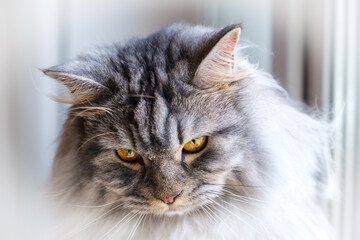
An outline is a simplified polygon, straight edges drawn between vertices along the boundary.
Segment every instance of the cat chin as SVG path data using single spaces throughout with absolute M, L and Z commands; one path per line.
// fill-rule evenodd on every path
M 168 216 L 181 216 L 190 211 L 188 210 L 168 210 L 160 214 L 157 215 Z
M 192 205 L 188 206 L 182 205 L 180 206 L 167 206 L 163 208 L 159 209 L 150 209 L 147 211 L 143 211 L 145 212 L 140 211 L 141 213 L 158 216 L 170 216 L 168 217 L 175 216 L 180 216 L 188 214 L 196 210 L 199 207 Z M 137 212 L 139 212 L 138 210 L 134 210 Z
M 169 216 L 182 215 L 187 214 L 194 211 L 197 208 L 193 206 L 177 206 L 173 208 L 170 208 L 166 211 L 165 211 L 163 215 Z

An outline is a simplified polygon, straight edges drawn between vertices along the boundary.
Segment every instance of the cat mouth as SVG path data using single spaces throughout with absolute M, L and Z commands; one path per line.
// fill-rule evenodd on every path
M 165 205 L 160 208 L 155 208 L 151 210 L 152 213 L 156 215 L 169 215 L 167 216 L 182 215 L 188 213 L 197 209 L 201 206 L 201 204 L 193 203 L 184 203 L 180 204 L 174 204 L 168 205 L 162 204 Z
M 165 215 L 171 216 L 176 215 L 182 215 L 188 212 L 189 212 L 194 209 L 191 205 L 179 205 L 175 206 L 169 206 L 161 211 L 154 212 L 156 213 L 154 214 Z
M 191 202 L 187 203 L 187 202 L 183 203 L 165 204 L 166 203 L 156 201 L 154 204 L 154 202 L 149 206 L 145 208 L 140 208 L 140 209 L 136 207 L 133 209 L 134 211 L 146 214 L 161 215 L 166 215 L 170 216 L 177 215 L 182 215 L 198 208 L 200 204 L 190 203 Z

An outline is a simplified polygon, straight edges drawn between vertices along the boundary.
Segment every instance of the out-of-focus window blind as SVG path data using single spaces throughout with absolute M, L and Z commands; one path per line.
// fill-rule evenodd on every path
M 359 157 L 360 153 L 360 73 L 360 20 L 359 16 L 360 10 L 360 4 L 358 0 L 333 0 L 331 5 L 332 9 L 332 43 L 329 48 L 332 58 L 331 65 L 328 66 L 329 75 L 331 76 L 332 90 L 332 98 L 337 126 L 336 136 L 335 161 L 335 167 L 337 180 L 339 188 L 339 199 L 334 203 L 333 219 L 341 240 L 349 240 L 360 239 L 360 205 L 360 161 Z
M 274 73 L 293 97 L 303 100 L 326 113 L 330 113 L 329 117 L 334 121 L 335 135 L 334 167 L 338 192 L 329 210 L 329 214 L 337 231 L 339 240 L 349 240 L 360 239 L 360 128 L 360 16 L 360 2 L 356 0 L 274 0 Z

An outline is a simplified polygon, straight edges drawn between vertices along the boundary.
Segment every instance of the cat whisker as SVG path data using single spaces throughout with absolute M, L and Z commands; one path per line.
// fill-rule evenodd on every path
M 111 115 L 113 114 L 113 110 L 109 108 L 105 107 L 104 107 L 85 106 L 81 107 L 78 107 L 70 108 L 69 111 L 73 116 L 78 116 L 80 117 L 85 116 L 89 116 L 88 114 L 90 114 L 90 116 L 95 115 L 105 112 Z M 78 110 L 82 110 L 84 111 L 76 112 L 76 111 Z M 86 112 L 87 112 L 89 113 L 86 114 Z
M 120 224 L 124 222 L 125 223 L 129 222 L 132 219 L 138 214 L 131 211 L 128 213 L 123 217 L 111 228 L 103 235 L 98 239 L 101 240 L 103 239 L 114 230 L 116 231 L 114 232 L 110 235 L 108 239 L 110 239 L 118 232 L 120 228 L 118 229 L 116 229 Z M 129 216 L 130 214 L 130 218 Z
M 211 211 L 214 215 L 214 212 L 209 209 L 208 208 L 207 204 L 209 203 L 204 203 L 204 201 L 202 200 L 200 200 L 202 204 L 201 206 L 200 206 L 204 213 L 207 215 L 209 219 L 215 221 L 213 222 L 219 223 L 219 220 L 213 216 L 210 212 Z M 215 216 L 217 216 L 216 213 Z
M 263 206 L 260 203 L 254 202 L 247 199 L 238 198 L 231 196 L 227 195 L 227 199 L 228 198 L 234 201 L 239 202 L 246 204 L 254 205 L 259 206 Z
M 71 191 L 73 189 L 62 189 L 64 190 L 54 191 L 48 191 L 45 193 L 40 193 L 40 196 L 38 197 L 43 198 L 51 198 L 56 197 L 62 195 Z
M 251 185 L 235 184 L 228 184 L 212 183 L 204 183 L 204 185 L 222 186 L 231 186 L 240 187 L 255 188 L 264 188 L 269 187 L 271 186 L 261 185 Z
M 216 212 L 212 210 L 210 206 L 205 205 L 203 206 L 214 215 L 213 218 L 216 223 L 222 226 L 224 224 L 221 224 L 225 221 L 216 213 L 214 213 Z M 230 228 L 225 224 L 225 227 L 226 225 L 228 229 L 235 234 L 236 233 L 232 231 L 234 230 Z M 217 211 L 221 212 L 218 208 L 217 210 L 215 206 L 214 206 Z M 207 199 L 211 202 L 214 202 L 210 199 Z M 211 213 L 210 215 L 212 216 Z
M 220 217 L 216 214 L 206 205 L 203 206 L 205 211 L 209 214 L 210 219 L 213 219 L 213 221 L 219 224 L 220 222 Z
M 222 188 L 218 189 L 220 190 L 215 190 L 213 189 L 208 192 L 210 192 L 214 194 L 219 193 L 217 194 L 222 194 L 222 192 L 225 192 L 233 196 L 238 201 L 244 202 L 245 203 L 256 204 L 256 203 L 260 204 L 267 203 L 267 202 L 262 200 L 250 197 L 244 195 L 240 195 L 236 194 L 232 191 L 236 190 L 232 188 L 232 189 L 227 190 L 225 186 L 224 188 L 223 185 L 214 185 Z M 229 196 L 227 195 L 227 197 L 231 197 Z M 248 201 L 251 200 L 253 201 Z
M 211 217 L 203 205 L 200 206 L 200 207 L 203 213 L 210 219 L 213 219 Z
M 127 239 L 127 240 L 131 240 L 135 234 L 136 230 L 140 224 L 144 216 L 144 214 L 141 214 L 135 223 L 134 226 L 131 231 Z
M 218 206 L 224 210 L 232 215 L 245 224 L 252 229 L 258 233 L 259 233 L 257 229 L 253 226 L 237 215 L 235 214 L 231 211 L 223 206 L 215 200 L 209 199 L 207 199 Z
M 114 207 L 97 217 L 93 220 L 89 222 L 84 225 L 79 229 L 76 229 L 68 233 L 64 236 L 64 239 L 69 239 L 76 234 L 79 233 L 87 228 L 92 224 L 98 221 L 107 215 L 120 207 L 124 205 L 125 204 L 120 204 Z
M 269 233 L 268 229 L 265 226 L 262 220 L 256 217 L 252 214 L 251 214 L 243 209 L 242 209 L 239 207 L 238 207 L 231 203 L 221 198 L 219 198 L 219 200 L 228 205 L 242 212 L 250 217 L 256 221 L 259 226 L 260 227 L 264 230 Z
M 112 134 L 117 134 L 117 132 L 105 132 L 107 133 L 102 133 L 94 136 L 90 138 L 83 143 L 81 145 L 77 150 L 77 154 L 79 152 L 81 148 L 85 146 L 87 143 L 96 138 L 102 136 Z
M 196 209 L 191 213 L 195 216 L 200 216 L 204 217 L 203 213 L 200 209 L 196 208 L 198 209 Z
M 81 107 L 73 107 L 69 109 L 69 111 L 80 110 L 78 109 L 83 110 L 81 109 L 90 110 L 101 110 L 109 112 L 113 112 L 113 110 L 109 108 L 105 107 L 101 107 L 89 106 L 83 106 Z
M 214 185 L 231 186 L 235 186 L 250 188 L 272 188 L 280 186 L 287 183 L 292 180 L 295 176 L 295 175 L 294 171 L 290 176 L 285 179 L 282 179 L 282 181 L 276 182 L 271 184 L 263 185 L 250 185 L 240 184 L 236 184 L 222 183 L 224 184 L 218 183 L 204 183 L 204 185 Z M 262 174 L 268 175 L 264 172 Z M 257 170 L 260 171 L 262 170 Z
M 262 200 L 251 197 L 246 196 L 242 195 L 238 195 L 236 194 L 231 191 L 227 190 L 224 188 L 221 190 L 232 195 L 237 198 L 244 199 L 252 200 L 260 203 L 267 203 L 267 201 Z
M 212 213 L 216 215 L 215 216 L 220 220 L 216 222 L 219 224 L 222 224 L 224 221 L 221 217 L 216 214 L 210 207 L 206 207 L 212 212 L 214 212 Z M 235 235 L 236 235 L 236 231 L 235 233 L 234 231 L 232 228 L 228 227 L 228 225 L 226 224 L 225 225 L 227 228 L 228 229 Z M 216 211 L 223 212 L 218 208 L 216 208 L 216 206 L 214 206 L 216 210 Z M 213 202 L 213 200 L 209 199 L 207 199 L 211 202 Z
M 245 204 L 251 205 L 255 205 L 259 207 L 264 206 L 264 205 L 258 202 L 250 201 L 251 199 L 250 197 L 250 200 L 245 198 L 242 196 L 236 196 L 238 195 L 231 193 L 233 192 L 227 192 L 233 195 L 229 195 L 221 191 L 222 192 L 218 192 L 214 190 L 212 192 L 222 198 L 218 198 L 222 201 L 226 201 L 223 198 L 224 197 L 225 197 L 233 201 L 241 202 Z M 239 210 L 242 211 L 244 210 Z M 234 196 L 236 197 L 233 197 Z
M 89 206 L 83 205 L 77 205 L 69 204 L 67 205 L 73 207 L 86 208 L 97 208 L 111 205 L 120 201 L 122 201 L 122 199 L 118 199 L 118 200 L 108 203 L 100 205 Z

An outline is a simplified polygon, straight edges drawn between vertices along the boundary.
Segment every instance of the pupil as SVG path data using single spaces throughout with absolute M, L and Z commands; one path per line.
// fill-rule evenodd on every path
M 193 145 L 197 144 L 196 143 L 195 139 L 192 140 Z
M 128 150 L 128 157 L 133 157 L 133 153 L 132 150 Z

